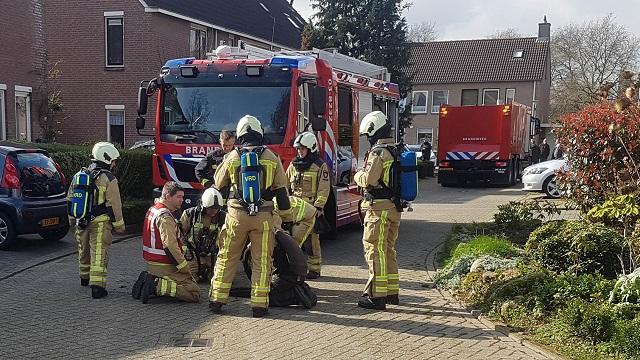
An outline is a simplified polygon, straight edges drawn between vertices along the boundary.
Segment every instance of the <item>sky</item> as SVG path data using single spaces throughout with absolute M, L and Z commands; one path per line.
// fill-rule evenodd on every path
M 611 13 L 615 16 L 617 22 L 625 26 L 633 33 L 640 36 L 640 0 L 454 0 L 411 0 L 413 4 L 409 11 L 404 12 L 409 24 L 416 24 L 424 21 L 435 23 L 439 34 L 438 40 L 451 40 L 483 38 L 500 30 L 511 28 L 515 29 L 524 36 L 533 36 L 537 35 L 538 24 L 546 14 L 548 20 L 552 25 L 552 37 L 554 28 L 558 28 L 571 23 L 580 23 L 605 16 Z M 310 6 L 311 0 L 294 0 L 293 6 L 306 20 L 314 13 Z

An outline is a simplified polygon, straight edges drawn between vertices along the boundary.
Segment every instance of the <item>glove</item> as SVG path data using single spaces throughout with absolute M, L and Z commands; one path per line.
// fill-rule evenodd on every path
M 126 228 L 124 227 L 126 226 L 118 226 L 120 227 L 115 227 L 114 230 L 116 233 L 121 234 L 125 233 Z
M 283 230 L 290 233 L 293 225 L 293 222 L 283 222 L 281 227 L 282 227 Z

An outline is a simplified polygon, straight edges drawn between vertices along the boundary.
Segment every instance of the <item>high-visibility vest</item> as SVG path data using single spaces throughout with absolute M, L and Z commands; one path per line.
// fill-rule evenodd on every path
M 174 264 L 174 262 L 166 253 L 163 246 L 160 231 L 157 226 L 157 221 L 159 216 L 167 214 L 173 216 L 168 208 L 164 204 L 158 203 L 149 209 L 146 215 L 144 222 L 142 238 L 143 238 L 143 257 L 145 261 L 156 262 L 166 264 Z M 183 247 L 179 238 L 178 241 L 179 248 Z

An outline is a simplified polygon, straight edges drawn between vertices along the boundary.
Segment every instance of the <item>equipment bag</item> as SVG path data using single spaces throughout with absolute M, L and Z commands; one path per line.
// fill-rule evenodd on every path
M 405 151 L 399 154 L 399 197 L 405 201 L 413 201 L 417 197 L 418 191 L 418 176 L 417 157 L 415 152 L 411 151 Z
M 68 214 L 79 221 L 82 220 L 90 220 L 93 205 L 93 201 L 95 190 L 94 179 L 92 175 L 88 170 L 83 168 L 73 176 L 72 183 L 72 195 L 71 200 L 68 204 Z
M 262 168 L 259 163 L 259 153 L 255 151 L 243 151 L 240 155 L 241 159 L 240 178 L 242 193 L 242 199 L 247 206 L 249 214 L 253 216 L 257 214 L 259 206 L 261 202 L 261 191 L 260 187 L 261 181 Z

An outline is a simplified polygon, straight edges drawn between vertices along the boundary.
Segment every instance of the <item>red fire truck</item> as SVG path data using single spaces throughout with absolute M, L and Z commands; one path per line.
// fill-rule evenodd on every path
M 520 173 L 521 163 L 528 151 L 528 142 L 530 118 L 530 112 L 528 107 L 514 102 L 506 105 L 480 106 L 441 106 L 439 117 L 438 153 L 437 158 L 439 163 L 438 182 L 443 186 L 461 185 L 472 181 L 483 181 L 491 184 L 508 185 L 515 184 Z
M 160 187 L 167 181 L 176 181 L 187 189 L 185 206 L 193 206 L 202 188 L 195 178 L 194 168 L 198 161 L 219 144 L 220 130 L 235 130 L 237 122 L 244 115 L 251 114 L 260 120 L 265 130 L 265 144 L 279 155 L 286 169 L 296 152 L 292 145 L 297 134 L 304 131 L 313 131 L 317 136 L 321 154 L 332 174 L 332 191 L 325 209 L 326 218 L 336 227 L 359 220 L 357 206 L 360 198 L 352 176 L 368 148 L 367 139 L 359 139 L 358 132 L 359 121 L 371 110 L 382 110 L 397 125 L 399 95 L 398 86 L 388 81 L 386 69 L 332 52 L 317 50 L 257 57 L 245 49 L 226 47 L 217 48 L 215 56 L 207 60 L 188 58 L 170 60 L 163 66 L 160 77 L 141 83 L 138 98 L 138 118 L 135 123 L 139 133 L 144 129 L 148 98 L 157 92 L 154 130 L 143 135 L 154 136 L 153 181 L 155 186 Z

